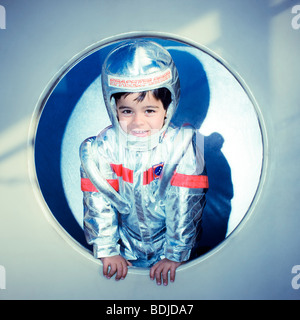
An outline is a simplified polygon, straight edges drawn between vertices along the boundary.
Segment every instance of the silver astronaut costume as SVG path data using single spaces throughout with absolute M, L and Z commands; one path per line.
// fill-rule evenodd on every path
M 112 125 L 101 132 L 98 136 L 86 139 L 80 147 L 81 169 L 81 187 L 83 192 L 84 214 L 84 231 L 88 243 L 93 245 L 95 258 L 106 257 L 120 254 L 135 266 L 150 267 L 164 257 L 177 262 L 187 261 L 195 244 L 199 232 L 203 208 L 205 204 L 205 193 L 208 185 L 203 156 L 197 145 L 195 130 L 189 126 L 178 128 L 169 123 L 179 103 L 180 87 L 177 69 L 168 51 L 156 43 L 140 39 L 136 39 L 124 43 L 112 51 L 105 60 L 102 70 L 102 86 L 105 103 Z M 147 137 L 140 137 L 129 135 L 122 130 L 117 119 L 116 103 L 112 95 L 119 92 L 140 92 L 162 87 L 167 88 L 171 93 L 172 101 L 167 110 L 167 116 L 162 130 Z

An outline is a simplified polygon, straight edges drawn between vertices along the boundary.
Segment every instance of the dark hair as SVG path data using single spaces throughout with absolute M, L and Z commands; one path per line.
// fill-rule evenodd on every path
M 160 100 L 163 104 L 164 109 L 167 110 L 172 100 L 171 96 L 171 92 L 168 89 L 164 88 L 157 88 L 159 89 L 154 89 L 149 91 L 145 91 L 139 92 L 139 94 L 137 98 L 134 100 L 137 100 L 139 102 L 143 101 L 147 93 L 147 92 L 151 92 L 157 100 Z M 116 102 L 123 96 L 127 97 L 130 93 L 131 94 L 135 92 L 120 92 L 112 95 L 112 97 L 114 97 Z

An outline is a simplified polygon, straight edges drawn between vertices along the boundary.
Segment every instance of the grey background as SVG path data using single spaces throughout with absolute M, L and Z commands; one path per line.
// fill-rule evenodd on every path
M 6 1 L 2 0 L 0 4 L 6 8 L 6 29 L 0 31 L 0 109 L 0 192 L 1 196 L 0 251 L 0 264 L 6 269 L 6 290 L 0 290 L 0 299 L 212 299 L 299 299 L 300 292 L 291 287 L 293 265 L 300 264 L 299 242 L 300 238 L 299 229 L 300 225 L 298 193 L 299 189 L 299 140 L 297 135 L 299 126 L 299 82 L 300 66 L 298 62 L 300 43 L 300 30 L 293 30 L 291 22 L 294 15 L 290 11 L 297 1 L 283 0 L 227 0 L 151 1 L 126 0 L 122 1 L 80 1 L 54 0 Z M 181 268 L 177 273 L 176 282 L 166 287 L 159 287 L 152 283 L 146 273 L 131 271 L 125 280 L 120 282 L 105 279 L 100 275 L 102 266 L 63 232 L 47 210 L 33 182 L 32 149 L 29 138 L 33 135 L 32 117 L 43 96 L 68 61 L 91 45 L 106 38 L 131 31 L 148 31 L 165 32 L 188 38 L 207 47 L 223 58 L 245 81 L 257 101 L 264 123 L 267 139 L 266 167 L 263 184 L 251 213 L 238 229 L 222 245 L 199 261 Z

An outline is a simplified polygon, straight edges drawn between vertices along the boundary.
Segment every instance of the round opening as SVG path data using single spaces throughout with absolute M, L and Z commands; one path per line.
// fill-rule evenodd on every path
M 168 36 L 129 34 L 131 35 L 119 37 L 104 43 L 97 44 L 87 52 L 83 53 L 73 61 L 57 77 L 40 104 L 36 118 L 36 128 L 34 140 L 34 158 L 37 182 L 44 200 L 58 223 L 78 243 L 89 250 L 92 248 L 86 243 L 83 231 L 83 214 L 82 193 L 80 187 L 80 171 L 79 146 L 85 138 L 96 135 L 110 123 L 103 100 L 100 80 L 101 66 L 108 52 L 122 41 L 132 37 L 150 38 L 162 45 L 171 53 L 179 72 L 181 87 L 181 95 L 179 107 L 172 122 L 178 125 L 188 122 L 198 129 L 201 138 L 209 182 L 209 189 L 206 195 L 207 200 L 203 215 L 201 246 L 202 255 L 206 253 L 225 240 L 239 224 L 249 210 L 257 192 L 263 167 L 263 137 L 257 108 L 250 94 L 241 80 L 226 65 L 223 61 L 207 50 L 184 40 Z

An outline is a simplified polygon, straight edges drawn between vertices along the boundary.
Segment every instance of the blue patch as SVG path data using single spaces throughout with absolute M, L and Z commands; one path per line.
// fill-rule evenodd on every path
M 162 163 L 152 166 L 153 170 L 153 175 L 154 179 L 158 179 L 160 176 L 162 172 L 164 163 Z

